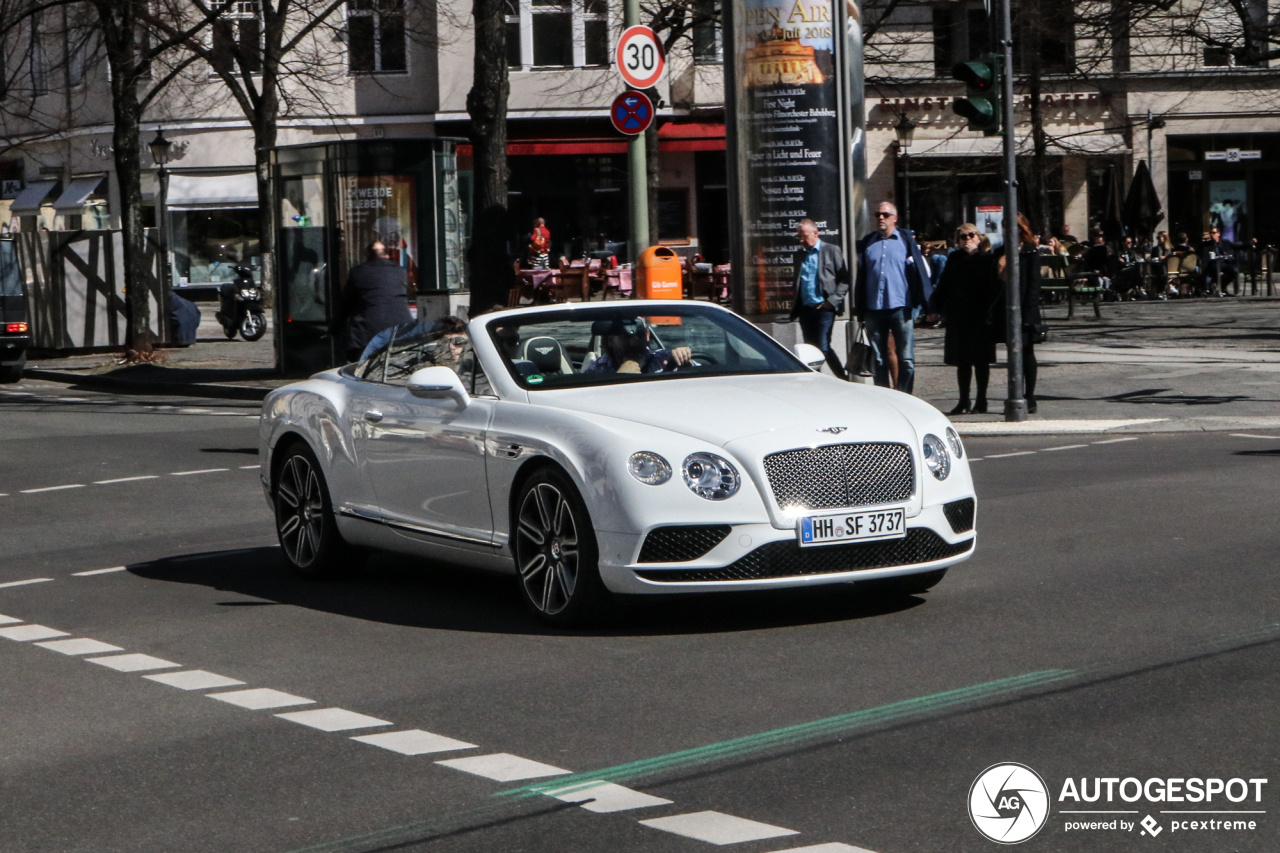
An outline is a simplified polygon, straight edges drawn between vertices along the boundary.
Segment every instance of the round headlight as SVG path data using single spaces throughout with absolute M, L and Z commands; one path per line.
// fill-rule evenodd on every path
M 950 472 L 951 466 L 950 456 L 943 441 L 935 435 L 929 434 L 923 438 L 923 453 L 925 464 L 938 481 L 946 479 Z
M 964 454 L 963 446 L 957 432 L 949 426 L 946 431 L 946 437 L 952 451 L 957 458 L 963 458 Z
M 710 500 L 724 500 L 735 494 L 740 487 L 740 479 L 735 467 L 728 461 L 714 454 L 699 451 L 687 457 L 683 464 L 683 479 L 689 489 L 702 498 Z
M 672 474 L 672 468 L 665 458 L 655 453 L 644 451 L 633 453 L 628 462 L 628 469 L 632 476 L 641 482 L 650 485 L 660 485 L 668 481 Z

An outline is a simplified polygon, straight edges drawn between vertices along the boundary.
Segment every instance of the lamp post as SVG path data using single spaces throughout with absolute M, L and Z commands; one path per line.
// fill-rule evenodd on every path
M 169 230 L 167 218 L 167 205 L 168 173 L 165 167 L 171 156 L 172 142 L 163 136 L 163 128 L 159 128 L 156 137 L 148 144 L 153 161 L 158 167 L 159 193 L 156 210 L 156 223 L 159 230 L 160 268 L 160 291 L 158 295 L 162 316 L 167 309 L 167 296 L 172 284 L 171 272 L 169 260 Z M 162 328 L 167 328 L 167 324 L 161 323 Z
M 897 149 L 899 154 L 903 159 L 904 174 L 903 209 L 903 220 L 907 228 L 911 228 L 910 203 L 910 177 L 909 173 L 910 161 L 910 155 L 909 151 L 917 123 L 911 120 L 905 113 L 901 113 L 899 122 L 893 127 L 897 138 Z
M 1150 108 L 1147 113 L 1146 122 L 1147 147 L 1146 151 L 1149 168 L 1154 169 L 1154 158 L 1152 150 L 1153 142 L 1153 134 L 1154 130 L 1166 128 L 1167 124 L 1166 120 L 1162 118 L 1155 118 Z

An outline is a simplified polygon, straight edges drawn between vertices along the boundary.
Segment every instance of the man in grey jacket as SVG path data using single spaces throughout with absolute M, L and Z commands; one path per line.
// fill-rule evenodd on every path
M 847 378 L 843 364 L 831 346 L 831 333 L 837 315 L 843 313 L 845 299 L 850 287 L 851 277 L 846 261 L 838 245 L 821 242 L 816 224 L 810 219 L 802 219 L 797 228 L 797 239 L 800 244 L 791 319 L 799 321 L 804 342 L 813 345 L 823 352 L 833 373 L 840 378 Z

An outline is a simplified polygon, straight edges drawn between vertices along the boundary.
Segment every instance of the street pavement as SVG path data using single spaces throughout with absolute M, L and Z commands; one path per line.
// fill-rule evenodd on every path
M 307 582 L 284 571 L 259 481 L 255 402 L 106 392 L 30 380 L 0 390 L 0 615 L 0 767 L 0 849 L 11 851 L 569 851 L 813 850 L 818 853 L 992 850 L 965 810 L 971 783 L 990 764 L 1021 761 L 1044 777 L 1055 803 L 1031 850 L 1275 851 L 1280 840 L 1276 819 L 1280 637 L 1279 529 L 1270 516 L 1280 497 L 1280 432 L 1054 436 L 977 436 L 966 439 L 979 495 L 977 554 L 926 595 L 900 598 L 863 589 L 625 602 L 603 623 L 583 631 L 552 631 L 526 615 L 508 578 L 380 555 L 335 582 Z M 1150 814 L 1164 826 L 1156 839 L 1133 830 L 1064 832 L 1070 806 L 1055 801 L 1065 777 L 1267 777 L 1261 804 L 1214 802 L 1216 808 L 1256 810 L 1254 831 L 1174 832 L 1159 804 L 1111 805 L 1132 823 Z

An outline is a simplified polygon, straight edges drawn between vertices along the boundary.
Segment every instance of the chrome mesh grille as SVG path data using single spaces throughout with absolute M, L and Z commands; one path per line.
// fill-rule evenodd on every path
M 914 482 L 914 469 L 910 450 L 906 445 L 895 443 L 858 443 L 831 445 L 780 452 L 765 457 L 764 464 L 775 499 L 782 508 L 831 509 L 903 502 L 910 498 Z

